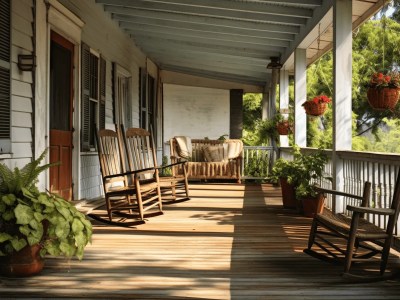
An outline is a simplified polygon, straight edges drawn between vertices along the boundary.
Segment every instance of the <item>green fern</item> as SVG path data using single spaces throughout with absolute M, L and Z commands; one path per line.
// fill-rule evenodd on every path
M 22 192 L 22 188 L 25 188 L 31 192 L 36 194 L 40 192 L 37 189 L 36 185 L 38 181 L 38 177 L 40 173 L 51 167 L 59 164 L 59 162 L 46 164 L 40 166 L 40 164 L 46 155 L 48 150 L 46 149 L 39 157 L 26 165 L 21 169 L 15 167 L 13 171 L 5 165 L 0 163 L 0 194 L 13 194 L 18 195 Z

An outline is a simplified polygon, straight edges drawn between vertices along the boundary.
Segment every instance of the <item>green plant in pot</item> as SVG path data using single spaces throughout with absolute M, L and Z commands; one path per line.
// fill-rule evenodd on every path
M 316 203 L 315 199 L 321 200 L 321 198 L 316 191 L 315 184 L 318 179 L 323 178 L 323 169 L 327 161 L 327 157 L 323 150 L 321 149 L 311 154 L 303 154 L 298 146 L 296 144 L 293 148 L 293 160 L 286 160 L 281 158 L 277 160 L 272 171 L 272 179 L 275 181 L 280 180 L 282 191 L 282 196 L 285 208 L 296 208 L 304 209 L 304 202 L 313 199 L 313 206 Z M 316 209 L 319 208 L 319 210 L 323 209 L 320 202 L 317 205 Z M 314 215 L 306 210 L 305 215 L 310 216 Z
M 300 167 L 292 174 L 292 179 L 296 186 L 295 189 L 296 198 L 301 202 L 304 215 L 308 217 L 313 217 L 316 213 L 320 213 L 323 211 L 324 199 L 323 195 L 317 192 L 316 187 L 318 186 L 318 182 L 321 178 L 332 179 L 323 175 L 324 167 L 327 161 L 327 156 L 321 148 L 318 151 L 311 154 L 304 154 L 300 152 L 296 158 L 299 162 Z
M 297 184 L 297 178 L 296 174 L 298 174 L 302 168 L 301 160 L 299 159 L 301 155 L 300 148 L 294 145 L 293 150 L 293 160 L 288 160 L 281 158 L 277 159 L 272 169 L 271 180 L 276 183 L 279 182 L 281 187 L 282 192 L 282 196 L 283 206 L 286 208 L 296 209 L 298 207 L 295 193 Z
M 19 276 L 26 276 L 35 274 L 41 271 L 43 267 L 43 259 L 46 254 L 54 256 L 76 257 L 82 259 L 85 246 L 91 241 L 92 229 L 91 222 L 70 203 L 56 195 L 39 191 L 36 185 L 38 175 L 54 164 L 39 165 L 48 151 L 44 151 L 40 157 L 21 168 L 10 169 L 5 164 L 0 164 L 0 270 L 4 275 Z

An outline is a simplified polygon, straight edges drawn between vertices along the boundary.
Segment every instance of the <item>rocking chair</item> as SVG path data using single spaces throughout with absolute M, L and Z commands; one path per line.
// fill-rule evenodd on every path
M 156 206 L 157 206 L 162 214 L 162 207 L 160 190 L 158 178 L 158 171 L 154 168 L 138 169 L 134 171 L 125 172 L 126 169 L 124 164 L 126 159 L 124 153 L 123 146 L 117 132 L 107 129 L 101 129 L 96 135 L 100 165 L 106 202 L 106 206 L 110 222 L 113 222 L 113 213 L 120 214 L 126 212 L 131 216 L 134 210 L 138 211 L 140 219 L 144 221 L 144 212 Z M 143 179 L 147 176 L 150 179 Z
M 367 182 L 364 185 L 363 195 L 359 196 L 337 191 L 330 190 L 319 188 L 319 192 L 330 194 L 361 200 L 361 206 L 355 206 L 347 205 L 347 210 L 352 212 L 352 218 L 348 217 L 342 214 L 335 214 L 325 209 L 323 213 L 315 215 L 313 220 L 310 232 L 308 246 L 304 252 L 314 257 L 334 263 L 344 264 L 343 278 L 359 281 L 373 281 L 386 279 L 395 276 L 392 274 L 385 274 L 395 228 L 399 214 L 400 200 L 400 176 L 398 175 L 394 191 L 390 208 L 374 208 L 368 207 L 371 190 L 371 183 Z M 360 274 L 356 274 L 352 268 L 355 263 L 379 258 L 380 262 L 379 274 L 367 272 L 364 271 Z M 369 222 L 365 217 L 366 214 L 372 214 L 376 216 L 380 216 L 387 222 L 383 224 L 383 229 Z M 347 246 L 343 248 L 343 239 Z M 318 250 L 311 249 L 315 246 Z
M 173 164 L 161 166 L 157 166 L 157 160 L 154 147 L 154 142 L 150 133 L 150 132 L 141 128 L 128 128 L 125 132 L 122 124 L 121 126 L 121 131 L 125 133 L 123 136 L 125 140 L 126 151 L 130 170 L 136 170 L 146 168 L 155 168 L 158 170 L 169 168 L 176 165 L 181 165 L 184 171 L 182 176 L 159 176 L 159 180 L 162 199 L 172 198 L 173 201 L 177 200 L 177 195 L 183 195 L 178 201 L 189 200 L 189 194 L 188 181 L 186 171 L 186 162 L 181 162 Z

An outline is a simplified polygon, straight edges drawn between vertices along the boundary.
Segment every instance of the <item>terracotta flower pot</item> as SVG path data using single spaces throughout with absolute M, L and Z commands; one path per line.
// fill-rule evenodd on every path
M 324 202 L 325 198 L 322 193 L 314 197 L 312 196 L 305 197 L 301 199 L 302 204 L 303 208 L 303 212 L 304 216 L 312 218 L 318 213 L 322 213 L 324 209 Z
M 280 135 L 288 135 L 290 131 L 290 125 L 288 121 L 283 121 L 276 124 L 276 126 L 277 130 Z
M 327 108 L 327 104 L 325 103 L 316 103 L 313 101 L 308 101 L 303 104 L 303 105 L 307 115 L 316 116 L 320 116 L 324 114 Z
M 367 92 L 367 96 L 370 106 L 376 110 L 393 110 L 395 107 L 398 101 L 399 97 L 399 89 L 393 88 L 380 88 L 382 89 L 374 88 L 369 88 Z
M 295 190 L 294 185 L 288 183 L 286 178 L 280 178 L 280 182 L 282 193 L 282 197 L 283 207 L 285 208 L 296 209 L 297 207 L 297 202 L 295 194 Z
M 40 255 L 41 246 L 37 244 L 29 247 L 29 245 L 25 247 L 21 250 L 10 255 L 11 256 L 0 257 L 0 273 L 5 276 L 12 277 L 20 277 L 31 276 L 40 273 L 42 270 L 44 265 L 44 261 Z

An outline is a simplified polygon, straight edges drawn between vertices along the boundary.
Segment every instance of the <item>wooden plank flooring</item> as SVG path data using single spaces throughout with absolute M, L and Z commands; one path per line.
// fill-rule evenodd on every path
M 191 184 L 192 200 L 164 206 L 164 215 L 148 218 L 146 223 L 135 228 L 126 228 L 107 226 L 96 223 L 92 244 L 87 247 L 83 261 L 47 258 L 45 270 L 39 275 L 28 278 L 0 278 L 0 299 L 27 298 L 43 298 L 60 299 L 64 298 L 119 299 L 400 299 L 400 279 L 382 282 L 362 284 L 345 282 L 339 275 L 343 267 L 331 265 L 308 256 L 302 252 L 306 245 L 309 231 L 310 219 L 305 218 L 290 210 L 282 209 L 280 190 L 269 185 L 203 184 Z M 397 256 L 392 256 L 390 267 L 400 268 L 400 263 Z

